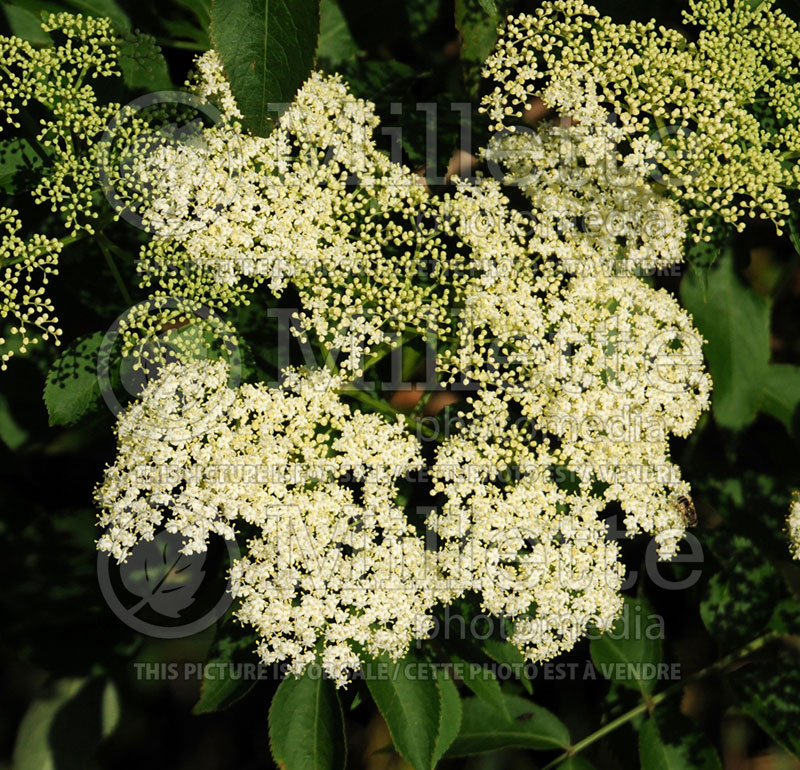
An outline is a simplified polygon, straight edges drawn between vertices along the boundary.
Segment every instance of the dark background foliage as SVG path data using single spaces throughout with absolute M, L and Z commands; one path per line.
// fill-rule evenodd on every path
M 738 236 L 723 233 L 710 261 L 695 253 L 680 274 L 654 280 L 682 296 L 712 348 L 734 351 L 744 338 L 766 346 L 762 363 L 743 362 L 740 376 L 764 381 L 753 402 L 737 391 L 737 381 L 719 385 L 714 410 L 688 440 L 674 440 L 673 453 L 694 489 L 699 523 L 694 531 L 702 547 L 702 578 L 687 590 L 666 590 L 645 567 L 647 541 L 634 541 L 625 547 L 626 565 L 640 575 L 627 592 L 664 621 L 666 637 L 659 649 L 638 650 L 643 659 L 679 664 L 683 678 L 715 664 L 718 670 L 680 688 L 655 710 L 664 743 L 687 741 L 682 765 L 646 760 L 643 767 L 719 767 L 705 752 L 713 745 L 727 768 L 797 768 L 800 701 L 798 648 L 800 571 L 790 560 L 783 529 L 791 490 L 800 487 L 800 335 L 800 242 L 789 233 L 779 237 L 769 227 L 754 227 Z M 278 682 L 261 681 L 226 710 L 193 715 L 203 682 L 198 678 L 151 681 L 136 679 L 136 664 L 199 663 L 211 653 L 225 657 L 228 624 L 179 641 L 148 639 L 131 631 L 109 610 L 98 587 L 92 490 L 114 453 L 113 416 L 101 402 L 79 348 L 59 364 L 89 404 L 74 425 L 68 404 L 44 406 L 44 380 L 60 353 L 43 346 L 11 362 L 0 393 L 0 450 L 3 498 L 0 522 L 0 559 L 6 575 L 0 596 L 0 755 L 8 768 L 174 768 L 242 770 L 272 766 L 266 715 Z M 423 0 L 325 0 L 318 66 L 343 73 L 356 95 L 375 101 L 385 126 L 402 127 L 402 159 L 437 185 L 456 149 L 464 146 L 460 114 L 450 103 L 477 103 L 479 63 L 494 42 L 485 4 Z M 196 53 L 209 47 L 208 0 L 76 0 L 66 3 L 21 0 L 3 4 L 5 29 L 18 32 L 42 11 L 64 8 L 102 15 L 155 36 L 165 57 L 146 62 L 140 80 L 127 83 L 139 93 L 182 84 Z M 65 250 L 60 277 L 52 286 L 68 344 L 103 331 L 128 307 L 95 240 L 84 240 Z M 557 714 L 577 741 L 640 703 L 643 689 L 623 682 L 541 677 L 531 681 L 503 682 L 503 697 L 525 697 Z M 362 682 L 342 694 L 351 767 L 401 767 L 385 725 Z M 640 716 L 592 743 L 581 756 L 599 768 L 638 768 Z M 469 759 L 446 759 L 442 766 L 491 770 L 544 767 L 557 753 L 511 748 Z M 619 21 L 655 17 L 666 25 L 680 25 L 680 4 L 667 0 L 639 3 L 604 0 L 596 6 Z M 122 279 L 137 301 L 133 258 L 142 236 L 122 223 L 107 234 L 129 259 L 119 262 Z M 740 666 L 727 666 L 724 656 L 771 631 L 785 635 Z M 611 653 L 585 641 L 556 662 L 582 667 Z M 727 335 L 703 326 L 705 297 L 726 297 L 709 313 L 724 316 Z M 487 649 L 463 651 L 454 640 L 439 640 L 435 655 L 473 655 L 487 661 Z M 434 155 L 425 133 L 431 130 L 419 103 L 438 104 Z M 696 564 L 660 565 L 660 574 L 671 581 L 685 577 Z M 470 142 L 478 147 L 488 131 L 473 106 Z M 535 8 L 530 2 L 505 5 L 498 13 Z M 239 320 L 244 335 L 261 320 L 243 316 Z M 800 3 L 786 8 L 800 18 Z M 12 192 L 12 182 L 3 176 L 6 194 Z

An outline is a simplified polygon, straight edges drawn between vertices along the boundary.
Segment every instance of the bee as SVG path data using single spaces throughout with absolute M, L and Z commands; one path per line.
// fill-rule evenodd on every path
M 697 514 L 694 503 L 690 497 L 684 496 L 679 496 L 676 501 L 675 505 L 678 510 L 685 519 L 688 526 L 692 527 L 697 524 Z

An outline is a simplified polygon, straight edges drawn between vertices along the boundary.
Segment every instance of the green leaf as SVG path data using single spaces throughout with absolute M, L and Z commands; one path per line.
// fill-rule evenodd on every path
M 249 128 L 254 134 L 263 136 L 267 134 L 276 117 L 277 106 L 290 103 L 314 66 L 320 20 L 318 0 L 215 0 L 211 9 L 211 39 L 221 59 L 234 96 Z
M 282 681 L 272 701 L 269 712 L 269 731 L 271 750 L 276 763 L 286 770 L 331 770 L 344 768 L 346 761 L 346 747 L 344 733 L 344 719 L 340 702 L 333 683 L 321 676 L 318 667 L 313 678 L 309 673 L 309 668 L 300 678 L 288 677 Z
M 3 7 L 10 30 L 13 35 L 36 45 L 51 46 L 52 42 L 50 35 L 43 30 L 41 18 L 30 10 L 11 3 L 3 3 Z
M 701 617 L 710 634 L 726 649 L 731 649 L 751 639 L 763 629 L 771 618 L 781 587 L 781 580 L 772 564 L 766 559 L 752 542 L 743 536 L 724 537 L 726 554 L 724 562 L 726 568 L 724 572 L 713 575 L 706 588 L 705 595 L 700 605 Z
M 10 450 L 15 450 L 21 447 L 27 440 L 29 436 L 28 432 L 18 424 L 13 415 L 10 404 L 6 396 L 0 393 L 0 439 Z
M 320 32 L 317 53 L 321 65 L 327 68 L 332 68 L 356 55 L 360 51 L 350 32 L 347 21 L 338 4 L 337 0 L 321 0 L 320 13 Z
M 726 248 L 731 242 L 733 238 L 734 228 L 717 215 L 711 215 L 705 223 L 712 228 L 707 235 L 711 240 L 701 240 L 697 243 L 690 237 L 685 246 L 685 262 L 705 293 L 708 288 L 708 274 Z
M 481 76 L 481 67 L 497 42 L 497 32 L 501 19 L 494 0 L 455 0 L 455 23 L 461 37 L 461 57 L 464 82 L 468 92 L 473 97 L 477 95 Z
M 458 656 L 453 656 L 453 663 L 464 668 L 463 680 L 465 685 L 477 696 L 487 704 L 502 713 L 510 719 L 510 715 L 507 711 L 505 696 L 496 677 L 490 669 L 477 663 L 468 663 Z
M 140 89 L 152 91 L 168 89 L 172 86 L 166 61 L 160 49 L 152 37 L 135 33 L 125 33 L 117 44 L 120 52 L 120 57 L 119 61 L 125 83 L 130 89 Z
M 713 502 L 713 510 L 721 516 L 726 524 L 704 532 L 703 548 L 711 551 L 718 562 L 730 569 L 733 562 L 739 558 L 739 552 L 730 547 L 738 542 L 735 538 L 737 533 L 747 538 L 747 548 L 758 548 L 763 554 L 761 558 L 773 561 L 785 558 L 787 554 L 786 529 L 786 518 L 791 498 L 792 483 L 774 475 L 747 468 L 740 464 L 730 466 L 731 476 L 695 475 L 693 486 L 700 497 Z M 787 453 L 787 459 L 792 460 L 792 453 Z
M 729 249 L 723 256 L 717 268 L 709 272 L 707 293 L 695 273 L 686 274 L 681 285 L 681 299 L 694 318 L 695 324 L 706 340 L 704 349 L 714 384 L 713 399 L 713 414 L 719 426 L 740 430 L 752 421 L 759 406 L 767 380 L 770 354 L 769 341 L 770 307 L 768 301 L 751 290 L 740 281 L 734 270 L 732 254 Z
M 47 408 L 50 426 L 73 424 L 98 404 L 100 395 L 97 379 L 97 355 L 104 336 L 101 331 L 89 336 L 80 338 L 56 360 L 47 375 L 44 393 L 44 400 Z
M 409 28 L 409 36 L 413 39 L 418 40 L 425 35 L 436 21 L 439 14 L 440 7 L 440 3 L 430 0 L 404 0 L 403 6 L 408 18 Z
M 115 0 L 66 0 L 66 4 L 76 11 L 83 14 L 96 17 L 109 17 L 119 29 L 130 29 L 130 21 L 126 13 L 118 4 Z
M 660 638 L 650 638 L 650 625 L 646 621 L 651 609 L 643 600 L 626 597 L 622 616 L 616 622 L 610 631 L 591 641 L 590 646 L 591 657 L 596 667 L 602 675 L 623 686 L 646 693 L 651 693 L 657 683 L 656 668 L 662 659 L 662 644 Z
M 521 651 L 515 645 L 510 642 L 489 638 L 482 643 L 483 649 L 487 656 L 498 663 L 509 666 L 520 666 L 524 664 L 525 659 Z
M 496 662 L 521 672 L 519 680 L 529 695 L 532 694 L 532 686 L 524 672 L 525 658 L 517 647 L 509 641 L 503 641 L 495 639 L 486 639 L 482 644 L 483 650 L 488 657 Z
M 771 364 L 768 369 L 766 381 L 761 402 L 761 409 L 781 421 L 789 432 L 793 434 L 795 425 L 794 418 L 800 404 L 800 367 L 784 364 Z
M 796 653 L 788 652 L 780 657 L 753 661 L 731 674 L 729 678 L 740 708 L 755 720 L 764 731 L 788 751 L 800 758 L 800 697 L 800 660 Z
M 439 691 L 439 727 L 434 752 L 432 767 L 436 766 L 458 735 L 462 718 L 462 708 L 461 699 L 457 688 L 452 679 L 448 678 L 441 672 L 437 670 L 436 685 Z
M 514 747 L 538 750 L 549 750 L 565 748 L 570 745 L 569 730 L 552 712 L 522 697 L 505 695 L 506 708 L 505 714 L 479 698 L 468 698 L 463 701 L 463 717 L 460 733 L 447 753 L 448 757 L 470 756 Z
M 199 50 L 206 50 L 212 47 L 208 33 L 211 17 L 211 0 L 175 0 L 176 5 L 186 10 L 185 16 L 190 16 L 194 18 L 162 19 L 161 22 L 167 34 L 175 41 L 185 41 L 195 44 Z
M 187 9 L 195 16 L 202 27 L 206 30 L 210 24 L 211 12 L 211 0 L 176 0 L 177 4 Z
M 722 770 L 722 765 L 716 751 L 704 735 L 679 714 L 671 714 L 667 722 L 662 721 L 661 712 L 657 712 L 659 716 L 658 725 L 652 717 L 644 722 L 639 732 L 639 750 L 641 766 L 649 770 Z
M 29 172 L 29 176 L 38 180 L 38 173 L 42 167 L 42 159 L 27 139 L 20 137 L 0 140 L 0 187 L 5 193 L 12 195 L 20 190 L 21 186 L 20 181 L 25 172 Z
M 768 628 L 776 631 L 781 634 L 788 635 L 800 635 L 800 601 L 790 597 L 790 599 L 784 599 L 778 602 L 769 621 Z
M 199 50 L 203 50 L 211 48 L 211 42 L 206 30 L 200 27 L 198 27 L 196 23 L 182 19 L 180 20 L 163 20 L 162 24 L 167 34 L 169 39 L 162 42 L 164 46 L 170 45 L 175 46 L 183 42 L 192 44 Z
M 254 633 L 246 631 L 230 616 L 220 623 L 203 670 L 203 681 L 199 698 L 193 709 L 193 714 L 203 714 L 217 712 L 228 708 L 246 695 L 256 685 L 256 678 L 241 676 L 245 664 L 257 664 L 258 660 L 255 654 L 256 638 Z
M 365 682 L 386 723 L 396 749 L 415 770 L 429 770 L 434 767 L 437 752 L 444 740 L 439 737 L 441 727 L 442 695 L 429 665 L 410 654 L 394 664 L 385 657 L 378 658 L 366 669 Z
M 18 729 L 13 755 L 12 770 L 85 770 L 90 763 L 101 741 L 113 732 L 119 721 L 119 703 L 116 689 L 110 681 L 103 679 L 65 678 L 56 681 L 30 705 Z
M 378 61 L 356 57 L 358 58 L 346 61 L 337 69 L 347 81 L 353 94 L 359 98 L 369 98 L 376 103 L 388 103 L 409 95 L 414 82 L 417 78 L 417 74 L 413 68 L 396 60 Z

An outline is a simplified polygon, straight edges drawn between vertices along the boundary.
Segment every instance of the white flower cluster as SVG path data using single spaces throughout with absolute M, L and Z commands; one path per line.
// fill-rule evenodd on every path
M 800 179 L 798 118 L 800 106 L 796 77 L 800 63 L 800 32 L 795 22 L 776 7 L 774 0 L 692 0 L 683 20 L 691 29 L 691 38 L 674 29 L 657 26 L 655 22 L 618 24 L 582 0 L 554 0 L 541 4 L 534 13 L 510 17 L 496 49 L 486 62 L 484 73 L 495 84 L 482 103 L 498 129 L 518 120 L 537 96 L 562 116 L 582 122 L 592 101 L 598 101 L 613 114 L 628 142 L 655 140 L 654 167 L 671 194 L 687 203 L 689 215 L 698 221 L 697 238 L 710 238 L 712 216 L 718 216 L 742 230 L 748 219 L 759 217 L 783 226 L 790 209 L 786 188 L 796 188 Z
M 550 436 L 555 442 L 552 452 L 558 463 L 578 476 L 584 494 L 602 484 L 606 501 L 619 503 L 626 514 L 626 531 L 655 534 L 663 557 L 673 556 L 685 527 L 674 501 L 689 492 L 678 467 L 669 460 L 669 436 L 687 436 L 709 404 L 711 383 L 703 365 L 702 340 L 686 312 L 666 290 L 655 290 L 635 276 L 609 274 L 601 270 L 590 242 L 584 252 L 596 269 L 572 276 L 565 272 L 562 254 L 569 254 L 570 245 L 537 230 L 527 240 L 510 213 L 506 222 L 495 216 L 496 231 L 489 228 L 476 248 L 482 270 L 463 290 L 464 304 L 456 340 L 439 355 L 439 368 L 450 381 L 476 382 L 483 392 L 496 391 L 527 420 L 536 436 Z M 507 209 L 508 203 L 494 181 L 483 179 L 476 185 L 462 185 L 451 201 L 465 215 Z M 495 423 L 497 439 L 504 435 L 505 423 Z
M 627 138 L 625 130 L 613 122 L 592 93 L 587 93 L 578 85 L 558 84 L 563 92 L 570 91 L 569 102 L 582 108 L 562 125 L 541 121 L 535 130 L 521 127 L 495 135 L 484 152 L 486 160 L 496 165 L 504 175 L 504 183 L 519 188 L 530 202 L 536 241 L 535 250 L 543 256 L 555 256 L 567 272 L 608 272 L 625 273 L 668 266 L 683 261 L 683 249 L 686 233 L 686 219 L 677 203 L 656 191 L 652 183 L 653 161 L 659 144 L 648 138 L 633 139 L 628 151 L 622 156 L 618 148 Z
M 800 492 L 796 492 L 793 496 L 787 521 L 788 537 L 792 553 L 795 559 L 800 559 Z
M 224 115 L 219 124 L 203 132 L 201 143 L 167 145 L 144 159 L 133 173 L 148 190 L 151 206 L 143 222 L 158 235 L 144 249 L 140 266 L 146 285 L 155 284 L 172 297 L 190 294 L 208 305 L 223 308 L 231 302 L 244 302 L 255 287 L 265 283 L 273 294 L 280 294 L 290 282 L 299 293 L 304 308 L 299 318 L 300 329 L 312 332 L 329 349 L 343 352 L 342 367 L 358 369 L 361 356 L 409 328 L 419 333 L 446 325 L 452 293 L 416 280 L 421 270 L 436 271 L 429 266 L 441 261 L 444 247 L 440 233 L 419 224 L 425 217 L 437 218 L 419 178 L 381 153 L 371 137 L 378 121 L 372 105 L 354 98 L 339 78 L 313 73 L 267 138 L 244 133 L 216 54 L 209 52 L 200 58 L 198 77 L 191 82 L 199 96 L 216 98 Z M 175 264 L 183 266 L 176 278 Z
M 541 429 L 561 439 L 557 457 L 580 476 L 584 488 L 596 482 L 606 485 L 605 500 L 618 502 L 626 513 L 625 524 L 630 534 L 642 531 L 655 534 L 663 557 L 672 557 L 686 526 L 674 502 L 688 492 L 688 485 L 681 480 L 680 469 L 669 461 L 669 436 L 687 436 L 709 404 L 711 381 L 704 368 L 701 337 L 693 327 L 690 318 L 666 290 L 655 291 L 634 277 L 609 278 L 575 277 L 561 296 L 552 302 L 547 315 L 551 324 L 549 366 L 531 374 L 532 390 L 540 392 L 541 414 L 532 417 Z
M 288 371 L 282 388 L 246 384 L 228 388 L 229 369 L 223 361 L 170 365 L 121 416 L 118 425 L 118 455 L 97 492 L 105 531 L 97 546 L 123 561 L 138 539 L 151 539 L 159 525 L 185 536 L 184 553 L 204 551 L 211 532 L 230 539 L 238 534 L 248 538 L 244 557 L 234 563 L 231 573 L 233 595 L 239 599 L 238 619 L 254 627 L 260 637 L 259 652 L 266 662 L 290 659 L 299 674 L 318 652 L 326 672 L 342 683 L 365 655 L 401 655 L 413 639 L 424 636 L 430 630 L 430 612 L 437 598 L 435 562 L 398 503 L 397 480 L 422 464 L 418 442 L 404 433 L 403 426 L 375 415 L 354 412 L 341 400 L 327 372 Z
M 478 381 L 481 391 L 460 416 L 463 429 L 440 446 L 433 472 L 437 482 L 434 492 L 445 496 L 441 512 L 430 516 L 429 525 L 442 537 L 441 566 L 457 590 L 476 592 L 486 610 L 514 620 L 513 640 L 532 660 L 547 658 L 572 647 L 590 624 L 607 629 L 621 605 L 618 590 L 622 577 L 615 544 L 608 542 L 598 515 L 612 502 L 621 506 L 628 535 L 644 532 L 654 535 L 662 558 L 674 557 L 687 526 L 677 502 L 690 491 L 677 466 L 670 461 L 669 437 L 688 434 L 709 402 L 710 380 L 703 367 L 702 340 L 693 328 L 689 316 L 667 292 L 654 290 L 633 276 L 580 275 L 567 279 L 551 265 L 550 270 L 495 272 L 467 293 L 471 302 L 463 318 L 463 338 L 439 360 L 452 376 Z
M 651 145 L 634 139 L 623 156 L 613 149 L 620 135 L 591 91 L 579 78 L 562 85 L 573 100 L 575 124 L 499 136 L 484 153 L 526 194 L 530 217 L 515 209 L 500 182 L 485 177 L 455 181 L 451 191 L 436 197 L 379 151 L 370 136 L 378 123 L 371 104 L 352 99 L 340 79 L 313 75 L 266 139 L 246 134 L 215 55 L 201 59 L 195 92 L 218 103 L 224 118 L 191 147 L 163 148 L 164 173 L 147 161 L 139 168 L 155 193 L 145 218 L 157 235 L 144 251 L 144 274 L 166 294 L 190 297 L 217 306 L 250 301 L 258 284 L 278 293 L 291 284 L 300 295 L 302 329 L 324 350 L 350 353 L 329 387 L 342 389 L 376 346 L 386 353 L 399 336 L 437 338 L 437 368 L 444 383 L 473 383 L 477 392 L 460 415 L 460 429 L 437 448 L 431 469 L 436 507 L 425 522 L 411 522 L 399 495 L 398 478 L 424 466 L 420 449 L 400 424 L 354 410 L 324 384 L 331 374 L 288 372 L 279 390 L 253 384 L 227 388 L 224 364 L 168 367 L 161 385 L 153 385 L 120 420 L 119 455 L 98 495 L 107 531 L 99 545 L 119 558 L 161 524 L 186 536 L 188 549 L 202 548 L 209 532 L 247 534 L 247 554 L 232 569 L 241 620 L 257 628 L 264 660 L 290 659 L 298 672 L 317 655 L 339 682 L 366 656 L 380 652 L 399 655 L 427 630 L 434 607 L 473 594 L 487 611 L 510 620 L 514 641 L 531 660 L 547 659 L 572 646 L 591 625 L 608 629 L 621 607 L 622 565 L 601 517 L 610 502 L 622 507 L 627 533 L 651 533 L 665 558 L 674 555 L 686 525 L 676 501 L 689 490 L 669 456 L 669 438 L 687 435 L 708 403 L 710 382 L 702 364 L 702 340 L 675 299 L 635 276 L 637 270 L 679 261 L 687 223 L 677 207 L 646 182 Z M 268 475 L 254 483 L 202 475 L 211 464 L 294 467 L 291 482 Z M 133 473 L 141 465 L 164 467 L 166 476 L 142 482 Z
M 608 630 L 621 609 L 622 597 L 619 591 L 624 575 L 616 544 L 606 539 L 606 528 L 598 516 L 606 504 L 602 498 L 568 491 L 560 487 L 553 472 L 558 461 L 547 441 L 532 445 L 524 430 L 510 422 L 509 404 L 496 394 L 485 393 L 482 398 L 470 399 L 472 410 L 468 415 L 460 414 L 466 423 L 463 431 L 440 446 L 432 473 L 436 482 L 432 493 L 445 496 L 441 511 L 430 515 L 428 523 L 441 538 L 440 566 L 457 592 L 472 591 L 478 595 L 484 610 L 513 621 L 511 640 L 532 660 L 548 659 L 571 647 L 583 636 L 589 624 Z

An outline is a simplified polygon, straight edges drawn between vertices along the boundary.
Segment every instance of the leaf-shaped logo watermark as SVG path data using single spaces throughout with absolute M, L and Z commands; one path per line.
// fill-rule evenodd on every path
M 145 606 L 164 616 L 175 618 L 195 601 L 195 594 L 205 576 L 204 565 L 206 553 L 186 555 L 180 552 L 184 539 L 178 534 L 162 532 L 152 540 L 141 542 L 132 552 L 128 559 L 120 567 L 120 577 L 125 588 L 141 600 L 128 611 L 133 615 Z
M 220 565 L 214 550 L 208 560 L 206 553 L 188 555 L 181 553 L 183 538 L 179 535 L 162 531 L 149 541 L 142 541 L 131 551 L 126 561 L 118 565 L 104 552 L 98 552 L 97 570 L 99 587 L 109 608 L 123 623 L 142 634 L 156 638 L 171 639 L 185 638 L 206 629 L 222 617 L 233 601 L 229 577 L 223 586 L 220 581 L 220 570 L 227 572 L 242 555 L 235 539 L 225 540 L 213 535 L 209 544 L 213 549 L 222 544 L 226 555 Z

